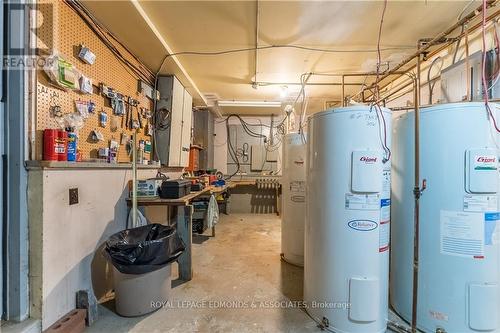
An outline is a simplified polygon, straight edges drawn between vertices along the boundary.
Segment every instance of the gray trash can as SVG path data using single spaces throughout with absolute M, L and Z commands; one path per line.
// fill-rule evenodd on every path
M 115 294 L 116 312 L 120 315 L 130 317 L 143 315 L 154 311 L 162 307 L 169 298 L 171 290 L 171 263 L 177 260 L 185 248 L 183 243 L 176 231 L 175 227 L 156 224 L 149 224 L 144 226 L 121 231 L 111 236 L 106 243 L 104 254 L 113 265 L 113 275 Z
M 171 292 L 171 263 L 162 268 L 149 273 L 139 274 L 124 274 L 119 271 L 113 266 L 113 277 L 115 293 L 115 301 L 116 311 L 120 316 L 131 317 L 144 315 L 160 309 L 169 299 Z

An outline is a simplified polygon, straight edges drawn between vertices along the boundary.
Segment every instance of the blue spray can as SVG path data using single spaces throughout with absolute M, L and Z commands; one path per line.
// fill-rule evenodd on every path
M 77 153 L 78 141 L 77 135 L 72 128 L 67 128 L 68 134 L 67 156 L 67 161 L 76 161 L 77 157 Z

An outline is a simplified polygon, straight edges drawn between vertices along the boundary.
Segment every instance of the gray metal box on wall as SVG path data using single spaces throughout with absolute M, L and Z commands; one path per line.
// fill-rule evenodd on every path
M 440 103 L 446 103 L 467 101 L 467 90 L 469 90 L 470 96 L 470 100 L 475 101 L 483 99 L 482 66 L 482 59 L 483 55 L 481 51 L 478 51 L 469 56 L 468 62 L 469 66 L 469 74 L 466 67 L 467 60 L 463 59 L 443 69 L 440 76 L 441 80 L 441 94 Z M 487 51 L 486 62 L 486 73 L 488 89 L 488 94 L 490 99 L 495 99 L 500 97 L 500 82 L 493 78 L 495 67 L 495 57 L 494 50 Z
M 155 111 L 158 112 L 161 110 L 164 115 L 172 111 L 172 106 L 173 76 L 159 76 L 158 81 L 157 87 L 160 94 L 160 98 L 157 102 L 156 109 Z M 170 117 L 166 119 L 162 129 L 155 130 L 155 150 L 162 164 L 166 164 L 168 162 L 170 141 L 171 122 Z
M 199 166 L 201 170 L 213 169 L 214 165 L 214 116 L 210 111 L 205 109 L 206 110 L 198 110 L 194 112 L 194 136 L 193 143 L 204 148 L 200 151 L 199 162 Z
M 166 165 L 170 167 L 184 167 L 188 165 L 188 160 L 191 137 L 192 111 L 192 98 L 175 76 L 163 76 L 158 78 L 158 90 L 160 93 L 160 98 L 157 103 L 156 110 L 155 119 L 160 118 L 162 125 L 156 124 L 156 135 L 155 148 L 162 165 Z M 160 117 L 158 117 L 158 112 L 161 112 Z

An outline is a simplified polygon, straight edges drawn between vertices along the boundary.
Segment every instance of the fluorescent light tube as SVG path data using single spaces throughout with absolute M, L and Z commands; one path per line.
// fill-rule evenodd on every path
M 276 108 L 277 107 L 281 107 L 281 102 L 277 101 L 238 101 L 236 100 L 232 101 L 228 100 L 230 101 L 219 101 L 218 100 L 217 105 L 221 107 L 272 107 Z

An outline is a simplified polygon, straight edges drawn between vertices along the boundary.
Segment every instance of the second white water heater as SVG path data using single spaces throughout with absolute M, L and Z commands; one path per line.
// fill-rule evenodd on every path
M 305 138 L 302 134 L 296 133 L 291 133 L 284 136 L 283 141 L 282 197 L 282 217 L 281 240 L 282 256 L 285 261 L 299 266 L 303 266 L 304 260 L 304 234 L 305 212 L 306 178 L 305 165 L 306 153 Z
M 417 323 L 420 330 L 431 333 L 438 331 L 451 333 L 484 332 L 500 332 L 500 258 L 499 254 L 500 232 L 499 222 L 500 218 L 498 162 L 500 139 L 484 103 L 455 103 L 434 106 L 420 110 L 420 185 L 425 181 L 426 187 L 419 201 L 419 225 L 418 302 Z M 412 318 L 414 226 L 414 173 L 415 169 L 414 142 L 414 111 L 396 117 L 394 124 L 392 209 L 391 305 L 408 322 Z M 491 103 L 490 108 L 496 122 L 500 125 L 500 106 Z
M 385 332 L 388 312 L 389 239 L 390 235 L 390 182 L 391 110 L 366 106 L 353 106 L 328 110 L 314 115 L 309 119 L 307 151 L 307 212 L 305 236 L 305 260 L 304 297 L 308 313 L 324 327 L 335 332 L 364 333 Z

